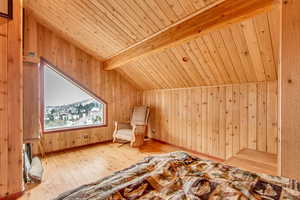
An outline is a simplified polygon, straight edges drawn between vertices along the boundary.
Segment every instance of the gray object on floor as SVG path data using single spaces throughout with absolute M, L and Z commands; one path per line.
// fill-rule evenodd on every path
M 31 167 L 29 171 L 29 176 L 33 182 L 38 182 L 38 183 L 42 181 L 43 169 L 42 163 L 39 157 L 34 157 L 32 160 Z

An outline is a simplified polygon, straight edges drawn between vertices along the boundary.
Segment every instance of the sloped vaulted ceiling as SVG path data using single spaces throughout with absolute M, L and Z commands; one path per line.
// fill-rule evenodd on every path
M 124 65 L 115 69 L 140 88 L 145 90 L 150 89 L 190 87 L 205 85 L 212 85 L 277 80 L 277 75 L 279 28 L 278 23 L 280 14 L 275 10 L 259 15 L 253 18 L 210 33 L 194 40 Z M 213 3 L 218 0 L 50 0 L 27 0 L 25 4 L 40 19 L 56 29 L 70 39 L 91 52 L 99 58 L 105 60 L 115 55 L 119 52 L 186 17 Z
M 254 18 L 230 26 L 203 36 L 191 41 L 178 46 L 133 62 L 127 64 L 117 70 L 125 76 L 127 76 L 143 89 L 170 88 L 175 88 L 190 87 L 206 85 L 214 85 L 238 83 L 268 81 L 277 80 L 277 68 L 279 49 L 279 33 L 276 18 L 278 16 L 275 10 L 269 13 L 259 15 Z

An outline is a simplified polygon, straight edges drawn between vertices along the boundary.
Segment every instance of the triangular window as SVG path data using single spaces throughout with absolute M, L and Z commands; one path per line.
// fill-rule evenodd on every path
M 44 61 L 41 63 L 42 75 L 42 104 L 43 126 L 44 132 L 60 131 L 65 130 L 103 126 L 106 124 L 106 103 L 98 97 L 76 82 L 53 66 Z

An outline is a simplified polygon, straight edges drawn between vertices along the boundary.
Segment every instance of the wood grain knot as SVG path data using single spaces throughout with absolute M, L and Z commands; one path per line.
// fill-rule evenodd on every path
M 182 58 L 183 62 L 188 62 L 189 60 L 189 58 L 188 57 L 184 57 Z

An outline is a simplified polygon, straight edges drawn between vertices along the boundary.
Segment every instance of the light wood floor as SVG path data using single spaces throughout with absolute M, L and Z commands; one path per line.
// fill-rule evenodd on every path
M 154 141 L 148 141 L 140 148 L 131 148 L 128 144 L 121 146 L 119 144 L 107 143 L 78 148 L 61 152 L 48 154 L 43 160 L 43 163 L 45 171 L 42 183 L 28 191 L 19 199 L 24 200 L 45 200 L 53 198 L 61 193 L 74 188 L 78 186 L 92 182 L 109 175 L 116 171 L 123 169 L 141 160 L 145 157 L 151 155 L 165 153 L 175 151 L 181 151 L 181 149 L 170 145 L 164 144 Z M 194 155 L 206 159 L 212 159 L 195 153 Z M 238 163 L 242 168 L 247 169 L 247 162 L 244 167 L 242 162 Z

